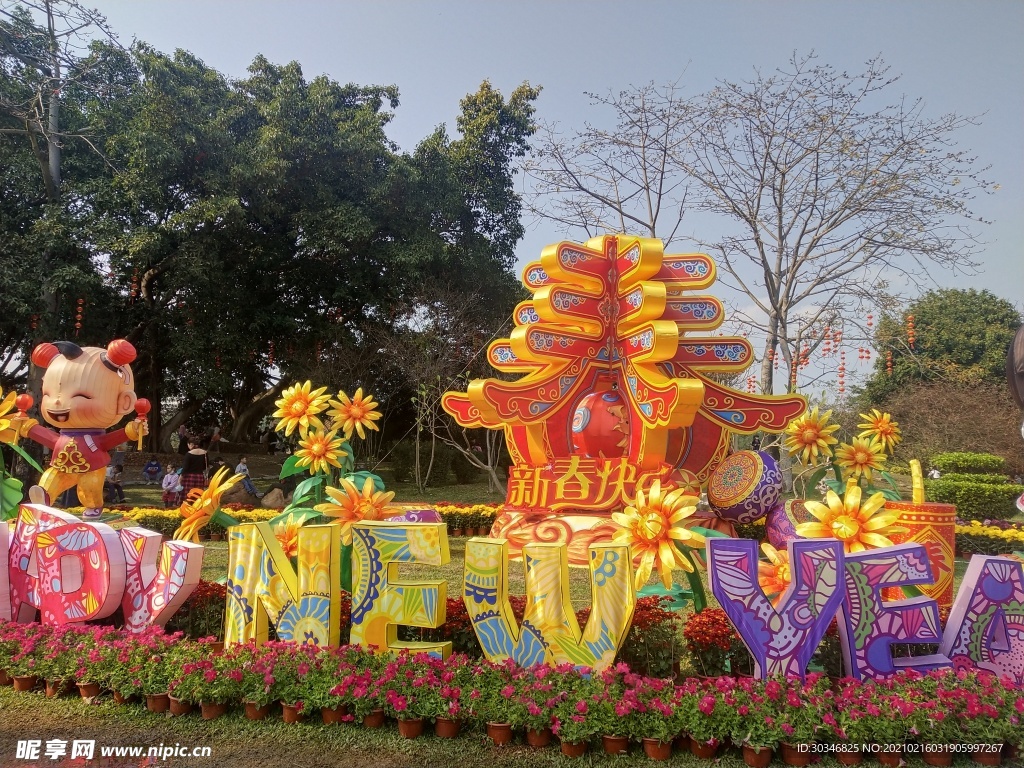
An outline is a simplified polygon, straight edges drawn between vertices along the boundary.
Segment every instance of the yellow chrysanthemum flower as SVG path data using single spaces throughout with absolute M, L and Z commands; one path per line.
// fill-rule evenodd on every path
M 339 392 L 338 399 L 330 401 L 331 409 L 327 414 L 335 419 L 337 424 L 344 432 L 346 439 L 351 438 L 354 430 L 361 439 L 365 439 L 364 428 L 378 431 L 378 426 L 373 422 L 381 418 L 381 414 L 377 411 L 378 405 L 374 400 L 372 395 L 364 396 L 361 386 L 351 398 L 344 392 Z
M 758 566 L 758 577 L 759 583 L 766 596 L 772 601 L 773 606 L 777 607 L 781 601 L 783 595 L 791 582 L 792 578 L 788 552 L 784 550 L 780 551 L 770 544 L 766 542 L 761 544 L 761 548 L 770 562 L 759 561 Z
M 851 472 L 851 478 L 856 479 L 863 475 L 867 480 L 871 479 L 872 470 L 881 471 L 886 458 L 883 445 L 875 440 L 857 437 L 849 444 L 843 442 L 835 452 L 835 463 Z
M 704 546 L 704 537 L 686 527 L 682 522 L 694 515 L 699 499 L 685 494 L 682 489 L 672 490 L 663 496 L 660 481 L 656 480 L 652 483 L 648 499 L 639 488 L 634 505 L 612 514 L 612 520 L 622 527 L 613 534 L 613 542 L 629 544 L 634 562 L 640 560 L 634 580 L 638 591 L 646 583 L 655 567 L 659 570 L 663 585 L 668 589 L 673 585 L 672 570 L 677 567 L 692 572 L 691 564 L 676 547 L 675 542 L 680 542 L 695 547 Z
M 832 413 L 831 409 L 819 417 L 817 406 L 799 417 L 790 421 L 786 428 L 785 446 L 791 455 L 798 456 L 802 464 L 817 464 L 819 455 L 825 460 L 833 455 L 830 447 L 839 441 L 831 434 L 839 429 L 841 425 L 828 423 Z
M 299 440 L 299 448 L 294 452 L 297 459 L 296 466 L 303 467 L 309 466 L 310 475 L 320 471 L 329 472 L 331 466 L 342 468 L 339 459 L 346 456 L 348 452 L 341 450 L 342 438 L 336 438 L 337 428 L 327 433 L 310 430 Z
M 172 538 L 179 540 L 198 542 L 198 532 L 207 525 L 220 507 L 220 500 L 224 493 L 243 479 L 243 475 L 235 474 L 225 480 L 230 471 L 227 467 L 222 467 L 211 479 L 206 489 L 195 488 L 190 491 L 186 500 L 179 509 L 184 521 L 175 532 Z
M 901 432 L 897 422 L 893 420 L 891 414 L 881 412 L 877 409 L 872 409 L 870 414 L 858 414 L 865 421 L 857 425 L 862 431 L 858 437 L 874 440 L 881 444 L 886 452 L 891 453 L 896 445 L 902 440 Z
M 800 537 L 837 539 L 843 542 L 845 551 L 849 553 L 857 553 L 868 549 L 893 546 L 890 535 L 906 532 L 906 528 L 894 525 L 898 519 L 899 512 L 885 512 L 885 496 L 880 492 L 874 494 L 862 504 L 862 490 L 857 484 L 849 483 L 842 500 L 830 489 L 826 495 L 826 505 L 813 501 L 805 501 L 806 509 L 819 521 L 803 523 L 797 526 L 796 532 Z
M 335 502 L 316 505 L 315 510 L 330 518 L 329 523 L 341 526 L 341 539 L 344 544 L 350 544 L 352 540 L 352 525 L 363 520 L 382 520 L 402 512 L 399 508 L 389 505 L 395 494 L 389 491 L 375 491 L 372 477 L 367 477 L 363 485 L 361 493 L 351 481 L 345 478 L 340 479 L 341 488 L 327 487 L 326 492 Z
M 312 391 L 312 382 L 308 380 L 302 384 L 295 384 L 284 391 L 281 398 L 274 402 L 277 409 L 271 416 L 278 419 L 277 431 L 285 429 L 285 435 L 290 436 L 297 427 L 304 436 L 310 427 L 325 428 L 317 415 L 326 409 L 330 396 L 325 394 L 326 386 Z

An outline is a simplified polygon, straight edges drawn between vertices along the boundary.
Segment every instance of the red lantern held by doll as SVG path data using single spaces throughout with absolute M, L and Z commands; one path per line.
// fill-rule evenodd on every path
M 41 418 L 59 431 L 42 427 L 35 419 L 19 418 L 19 434 L 51 449 L 51 460 L 38 485 L 31 488 L 29 494 L 34 503 L 49 504 L 65 491 L 77 486 L 79 498 L 85 507 L 84 517 L 95 518 L 102 514 L 105 470 L 111 459 L 109 450 L 128 440 L 138 440 L 149 431 L 144 412 L 139 408 L 137 418 L 118 431 L 106 432 L 136 408 L 137 400 L 130 363 L 136 359 L 136 350 L 128 341 L 121 339 L 110 342 L 106 349 L 82 346 L 66 341 L 39 344 L 32 353 L 32 362 L 45 370 L 39 407 Z

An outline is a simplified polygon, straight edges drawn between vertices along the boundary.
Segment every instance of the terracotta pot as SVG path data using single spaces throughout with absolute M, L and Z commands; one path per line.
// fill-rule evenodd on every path
M 222 654 L 224 651 L 224 647 L 225 647 L 223 642 L 219 642 L 215 643 L 212 643 L 208 645 L 211 654 L 216 655 Z
M 997 751 L 983 751 L 985 745 L 978 745 L 979 749 L 977 749 L 971 753 L 971 758 L 973 762 L 979 765 L 992 766 L 999 766 L 1002 762 L 1002 754 L 1001 750 Z
M 602 744 L 605 754 L 614 755 L 624 754 L 628 753 L 629 741 L 628 737 L 606 735 L 602 735 Z
M 145 695 L 146 701 L 147 710 L 154 713 L 162 713 L 168 711 L 169 707 L 169 697 L 167 693 L 161 694 L 149 694 Z
M 588 751 L 588 744 L 586 741 L 576 742 L 570 742 L 562 741 L 560 747 L 562 754 L 568 757 L 577 758 L 582 757 Z
M 343 722 L 343 718 L 348 714 L 348 709 L 346 705 L 339 705 L 335 707 L 321 707 L 321 713 L 322 719 L 325 724 L 339 724 Z
M 244 702 L 244 715 L 246 719 L 253 720 L 264 720 L 269 713 L 270 707 L 269 703 L 260 706 L 252 702 Z
M 183 701 L 172 696 L 169 696 L 169 710 L 172 716 L 182 716 L 190 714 L 193 710 L 193 706 L 191 703 Z M 209 718 L 205 718 L 205 709 L 204 712 L 204 719 L 211 719 Z
M 8 673 L 6 669 L 0 669 L 0 686 L 11 686 L 13 683 L 13 679 Z
M 488 722 L 486 725 L 487 736 L 493 741 L 495 745 L 504 745 L 509 743 L 512 739 L 513 733 L 511 725 L 506 723 L 494 723 Z
M 1016 745 L 1008 743 L 1004 743 L 1003 750 L 1003 757 L 1007 760 L 1011 761 L 1017 759 L 1019 751 Z
M 383 726 L 384 722 L 384 713 L 383 709 L 375 709 L 370 714 L 363 717 L 362 722 L 363 726 L 367 728 L 379 728 Z
M 33 675 L 16 675 L 13 679 L 15 691 L 22 692 L 26 692 L 30 691 L 35 687 L 38 680 L 37 676 Z
M 650 760 L 661 761 L 668 760 L 672 752 L 672 741 L 663 741 L 651 738 L 643 738 L 643 748 L 645 753 Z
M 716 742 L 709 744 L 702 743 L 691 737 L 690 742 L 690 750 L 693 755 L 699 759 L 708 760 L 714 759 L 720 745 Z
M 901 748 L 897 750 L 879 752 L 876 756 L 878 760 L 881 764 L 890 768 L 898 768 L 902 760 L 903 753 Z
M 215 703 L 201 702 L 200 706 L 203 720 L 211 720 L 216 719 L 224 715 L 227 711 L 228 707 L 228 703 Z
M 284 723 L 293 724 L 301 723 L 305 718 L 304 714 L 299 709 L 296 705 L 291 705 L 281 702 L 282 712 Z
M 85 683 L 78 683 L 77 686 L 82 699 L 90 699 L 100 695 L 100 685 L 97 683 L 87 682 Z M 58 691 L 60 687 L 60 681 L 58 681 Z
M 534 730 L 526 727 L 526 737 L 528 745 L 532 747 L 547 747 L 551 742 L 552 736 L 552 732 L 550 728 L 546 728 L 539 730 Z
M 130 697 L 126 697 L 118 691 L 113 691 L 113 699 L 116 704 L 122 706 L 129 704 Z
M 61 679 L 45 680 L 45 695 L 47 698 L 51 698 L 61 695 L 63 688 L 63 682 Z
M 783 761 L 786 765 L 802 767 L 810 764 L 811 752 L 808 745 L 794 745 L 783 743 L 781 746 L 781 756 Z M 804 750 L 800 750 L 800 746 L 805 746 Z
M 416 739 L 422 735 L 424 728 L 424 718 L 398 719 L 398 728 L 400 736 L 407 739 Z
M 449 739 L 458 737 L 461 727 L 461 719 L 436 718 L 435 723 L 435 735 L 441 738 Z
M 849 766 L 857 765 L 861 763 L 863 758 L 862 752 L 859 750 L 847 751 L 843 751 L 835 753 L 835 757 L 842 765 Z
M 490 533 L 490 526 L 480 526 L 477 530 L 477 535 L 481 537 L 488 537 Z
M 765 768 L 772 761 L 773 755 L 773 749 L 765 747 L 757 751 L 752 747 L 744 745 L 742 751 L 744 763 L 752 768 Z
M 690 749 L 690 735 L 681 732 L 673 741 L 673 749 L 680 752 L 688 752 Z
M 214 542 L 219 542 L 223 540 L 223 534 L 219 533 L 210 533 L 210 540 Z
M 464 529 L 461 528 L 457 528 L 453 530 L 452 535 L 456 537 L 462 537 L 464 534 Z
M 210 539 L 210 534 L 207 532 L 203 531 L 198 534 L 198 537 L 200 541 L 209 541 Z

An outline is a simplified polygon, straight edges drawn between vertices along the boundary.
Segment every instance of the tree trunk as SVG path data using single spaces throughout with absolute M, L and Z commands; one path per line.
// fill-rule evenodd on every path
M 288 385 L 288 379 L 282 378 L 271 388 L 252 398 L 250 403 L 233 414 L 234 422 L 227 440 L 237 442 L 248 442 L 254 435 L 259 422 Z
M 160 430 L 161 440 L 159 444 L 160 452 L 167 453 L 173 452 L 170 440 L 171 435 L 177 431 L 178 427 L 199 410 L 202 404 L 200 401 L 187 401 L 182 408 L 181 408 L 162 425 Z

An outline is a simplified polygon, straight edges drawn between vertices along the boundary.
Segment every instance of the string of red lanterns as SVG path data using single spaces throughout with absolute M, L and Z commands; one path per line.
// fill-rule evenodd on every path
M 886 372 L 888 376 L 892 376 L 893 370 L 893 355 L 892 350 L 887 350 L 886 357 Z
M 907 333 L 909 346 L 913 351 L 916 339 L 916 334 L 914 322 L 914 315 L 911 314 L 907 316 Z
M 75 326 L 75 333 L 76 339 L 79 335 L 79 333 L 82 326 L 82 322 L 85 299 L 83 298 L 77 298 L 77 306 L 75 318 L 76 319 Z

